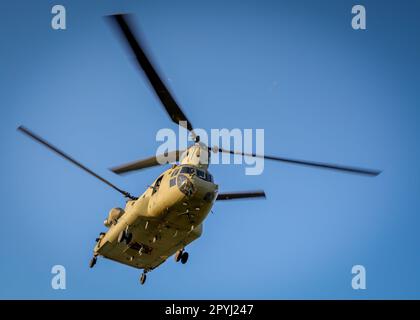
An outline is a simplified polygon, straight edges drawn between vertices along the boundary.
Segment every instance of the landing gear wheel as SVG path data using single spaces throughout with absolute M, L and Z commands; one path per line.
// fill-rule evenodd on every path
M 90 261 L 89 263 L 89 267 L 92 268 L 94 267 L 97 261 L 97 257 L 93 257 Z
M 182 264 L 185 264 L 188 260 L 189 255 L 188 252 L 183 252 L 180 259 L 182 260 L 180 260 Z
M 118 236 L 118 240 L 117 238 L 118 243 L 122 243 L 125 239 L 125 230 L 124 230 L 120 232 Z
M 125 241 L 127 245 L 129 245 L 132 239 L 132 233 L 126 233 L 125 237 Z
M 175 255 L 175 261 L 178 262 L 180 261 L 183 253 L 183 250 L 178 250 Z
M 146 273 L 142 273 L 141 277 L 140 278 L 140 284 L 143 285 L 144 285 L 145 282 L 147 277 Z

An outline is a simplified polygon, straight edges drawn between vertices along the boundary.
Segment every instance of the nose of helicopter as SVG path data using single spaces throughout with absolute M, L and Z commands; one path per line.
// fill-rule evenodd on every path
M 178 204 L 173 207 L 178 209 L 177 219 L 183 223 L 186 223 L 192 226 L 197 226 L 203 221 L 210 211 L 218 191 L 218 186 L 210 181 L 206 181 L 196 175 L 189 176 L 178 176 L 179 180 L 178 189 L 183 195 L 182 199 L 179 199 Z M 185 219 L 186 216 L 189 219 Z
M 191 185 L 186 186 L 188 187 L 192 187 L 193 191 L 191 198 L 203 204 L 206 203 L 212 203 L 216 196 L 218 191 L 218 185 L 213 183 L 213 182 L 206 181 L 202 179 L 195 175 L 196 176 L 190 177 Z

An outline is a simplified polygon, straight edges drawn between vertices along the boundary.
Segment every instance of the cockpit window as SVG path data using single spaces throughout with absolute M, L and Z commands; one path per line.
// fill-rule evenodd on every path
M 205 172 L 201 170 L 197 170 L 197 175 L 198 177 L 203 179 L 206 180 L 206 174 Z
M 172 172 L 171 177 L 174 177 L 176 174 L 177 176 L 177 174 L 179 171 L 179 169 L 176 169 Z
M 201 170 L 197 170 L 197 176 L 200 178 L 209 182 L 213 182 L 213 178 L 211 174 L 207 172 Z
M 184 167 L 186 166 L 182 167 L 180 173 L 194 174 L 195 173 L 195 169 L 191 167 Z

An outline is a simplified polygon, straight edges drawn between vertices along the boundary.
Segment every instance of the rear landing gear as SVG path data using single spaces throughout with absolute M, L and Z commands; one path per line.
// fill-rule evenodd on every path
M 184 251 L 184 249 L 180 249 L 182 250 L 178 250 L 175 255 L 175 261 L 178 262 L 180 261 L 183 264 L 185 264 L 188 260 L 189 255 L 188 252 Z
M 188 260 L 189 255 L 188 252 L 183 252 L 183 254 L 181 256 L 181 262 L 182 264 L 186 264 Z
M 175 255 L 175 261 L 178 262 L 181 260 L 181 255 L 182 257 L 183 250 L 178 250 Z

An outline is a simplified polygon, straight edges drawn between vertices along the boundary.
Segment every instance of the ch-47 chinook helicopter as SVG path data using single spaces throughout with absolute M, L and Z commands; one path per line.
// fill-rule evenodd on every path
M 183 125 L 192 135 L 196 142 L 185 150 L 176 150 L 163 155 L 167 158 L 172 158 L 180 161 L 161 174 L 143 194 L 137 197 L 119 188 L 80 163 L 22 125 L 17 129 L 42 144 L 122 194 L 127 200 L 124 208 L 112 208 L 103 224 L 109 229 L 97 238 L 92 259 L 89 264 L 91 268 L 95 265 L 99 256 L 143 270 L 139 283 L 144 284 L 146 280 L 146 273 L 154 269 L 174 254 L 176 261 L 185 264 L 189 257 L 184 247 L 201 236 L 203 223 L 215 202 L 234 199 L 265 197 L 264 191 L 254 191 L 223 193 L 218 193 L 218 187 L 208 169 L 209 157 L 212 152 L 220 152 L 267 159 L 277 161 L 370 176 L 377 176 L 381 171 L 279 157 L 258 155 L 218 148 L 212 148 L 199 141 L 199 137 L 195 135 L 193 127 L 161 79 L 145 52 L 144 47 L 132 31 L 126 15 L 113 15 L 108 18 L 119 31 L 128 44 L 139 66 L 143 71 L 155 93 L 173 122 Z M 161 156 L 157 155 L 149 158 L 122 165 L 111 169 L 115 174 L 122 174 L 162 164 Z

